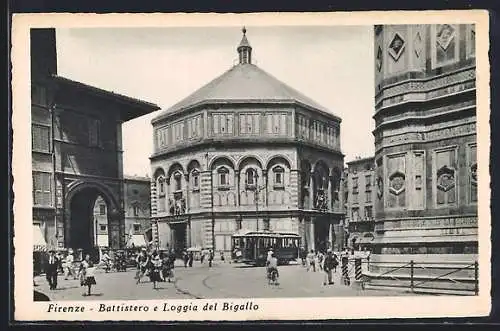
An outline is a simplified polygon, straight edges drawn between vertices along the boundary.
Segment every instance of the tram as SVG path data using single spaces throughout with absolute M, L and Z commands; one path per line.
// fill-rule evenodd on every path
M 267 258 L 267 253 L 271 247 L 277 258 L 280 265 L 287 264 L 291 261 L 296 260 L 299 256 L 300 238 L 299 234 L 268 231 L 259 231 L 241 230 L 232 236 L 232 256 L 233 261 L 257 266 L 261 266 L 265 265 Z

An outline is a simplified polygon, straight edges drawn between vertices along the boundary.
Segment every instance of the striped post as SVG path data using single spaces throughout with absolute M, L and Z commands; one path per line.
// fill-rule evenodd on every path
M 361 258 L 356 258 L 354 262 L 355 262 L 355 280 L 357 281 L 361 281 L 362 279 L 362 263 Z
M 350 281 L 348 267 L 348 258 L 342 258 L 342 266 L 341 264 L 342 277 L 344 285 L 350 285 Z

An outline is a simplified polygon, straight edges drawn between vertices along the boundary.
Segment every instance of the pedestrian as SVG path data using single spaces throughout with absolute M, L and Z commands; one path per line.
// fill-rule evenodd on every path
M 137 284 L 139 284 L 141 280 L 141 278 L 145 275 L 147 266 L 149 262 L 149 259 L 145 248 L 143 248 L 136 258 L 137 271 L 136 274 Z
M 337 272 L 337 268 L 339 263 L 339 259 L 337 254 L 336 253 L 332 251 L 332 254 L 334 258 L 333 268 L 333 272 L 335 273 Z
M 157 282 L 161 282 L 163 280 L 161 276 L 162 264 L 162 260 L 161 260 L 159 255 L 155 252 L 153 255 L 152 260 L 152 269 L 150 273 L 152 282 L 153 282 L 153 289 L 157 290 Z
M 214 258 L 214 254 L 211 248 L 209 251 L 208 262 L 209 260 L 209 267 L 212 267 L 212 263 Z
M 305 268 L 306 264 L 307 252 L 305 248 L 303 247 L 301 247 L 300 250 L 300 256 L 303 268 L 304 266 Z
M 73 250 L 71 248 L 68 250 L 68 254 L 65 259 L 65 280 L 67 280 L 70 275 L 74 278 L 72 279 L 77 279 L 77 276 L 75 272 L 73 264 L 74 262 Z
M 307 263 L 308 261 L 307 271 L 308 271 L 312 268 L 314 273 L 316 271 L 315 262 L 316 257 L 314 251 L 315 250 L 311 250 L 309 254 L 307 256 Z
M 63 262 L 65 258 L 63 255 L 64 254 L 60 251 L 59 250 L 56 254 L 56 256 L 59 262 L 58 265 L 58 273 L 64 274 Z
M 101 260 L 104 266 L 105 272 L 108 273 L 111 269 L 111 260 L 110 256 L 109 256 L 107 251 L 103 251 L 103 256 L 102 254 Z
M 189 259 L 188 254 L 186 250 L 184 250 L 183 253 L 183 257 L 184 267 L 187 268 L 188 263 Z
M 88 290 L 86 294 L 85 292 L 81 295 L 85 296 L 89 296 L 91 295 L 91 291 L 92 285 L 96 285 L 95 275 L 94 277 L 96 267 L 95 267 L 93 263 L 90 259 L 90 255 L 86 253 L 85 259 L 81 262 L 79 270 L 80 280 L 81 287 L 82 286 L 86 286 Z
M 202 249 L 200 253 L 200 263 L 202 264 L 204 263 L 205 255 L 206 254 L 205 249 Z
M 327 254 L 324 260 L 323 271 L 324 269 L 325 274 L 324 285 L 332 285 L 334 284 L 332 272 L 336 262 L 336 257 L 333 253 L 331 249 L 328 249 Z
M 324 270 L 323 269 L 323 264 L 324 256 L 322 252 L 321 251 L 317 251 L 316 260 L 317 263 L 316 263 L 320 271 Z
M 189 267 L 192 267 L 193 266 L 194 254 L 191 250 L 188 255 L 188 263 Z
M 54 250 L 50 250 L 46 268 L 46 278 L 49 284 L 49 286 L 50 290 L 54 290 L 57 288 L 58 276 L 58 272 L 60 263 L 59 259 L 56 255 Z
M 224 264 L 225 260 L 224 251 L 221 250 L 220 252 L 220 256 L 221 262 L 223 262 Z

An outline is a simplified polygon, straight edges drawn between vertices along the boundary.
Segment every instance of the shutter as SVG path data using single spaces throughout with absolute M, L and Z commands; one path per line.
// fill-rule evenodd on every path
M 219 132 L 219 126 L 220 122 L 219 115 L 214 114 L 213 117 L 213 132 L 214 134 L 218 134 Z

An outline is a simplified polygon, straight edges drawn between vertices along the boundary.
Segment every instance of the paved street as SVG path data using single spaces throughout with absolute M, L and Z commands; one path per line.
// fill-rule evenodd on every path
M 364 296 L 383 296 L 408 295 L 398 291 L 360 290 L 353 286 L 345 286 L 340 283 L 340 268 L 335 275 L 335 285 L 323 286 L 324 272 L 307 272 L 305 268 L 297 264 L 279 267 L 280 277 L 280 285 L 268 285 L 265 276 L 265 268 L 250 267 L 242 264 L 216 263 L 210 269 L 207 263 L 203 265 L 196 261 L 193 268 L 184 268 L 181 262 L 177 261 L 175 272 L 175 283 L 161 283 L 156 291 L 146 277 L 141 284 L 136 285 L 134 279 L 135 271 L 103 273 L 103 271 L 96 271 L 96 277 L 97 285 L 93 287 L 93 295 L 89 297 L 81 295 L 87 288 L 79 287 L 79 280 L 64 280 L 64 276 L 59 276 L 58 290 L 48 290 L 48 284 L 43 276 L 37 277 L 35 290 L 48 295 L 51 300 L 120 300 L 173 298 L 178 299 L 201 298 L 241 298 L 320 297 Z

